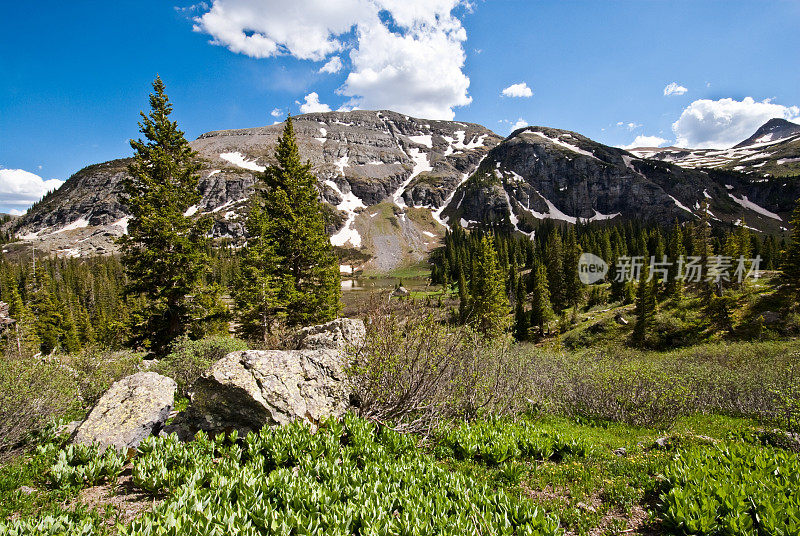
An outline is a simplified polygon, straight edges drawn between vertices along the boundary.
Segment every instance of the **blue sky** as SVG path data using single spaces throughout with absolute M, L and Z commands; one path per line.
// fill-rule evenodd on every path
M 282 119 L 285 112 L 300 113 L 300 102 L 310 109 L 352 107 L 396 109 L 414 115 L 478 122 L 505 136 L 516 123 L 571 129 L 611 146 L 639 143 L 722 147 L 737 143 L 772 115 L 800 121 L 800 1 L 569 1 L 495 0 L 464 2 L 457 0 L 211 0 L 203 4 L 141 0 L 134 2 L 7 2 L 0 42 L 0 211 L 23 210 L 44 191 L 89 164 L 130 155 L 127 139 L 137 136 L 138 112 L 146 107 L 149 85 L 157 72 L 164 79 L 178 120 L 190 140 L 209 130 L 261 126 Z M 515 94 L 531 96 L 502 96 L 503 89 L 525 83 Z M 330 71 L 341 62 L 339 71 L 319 72 L 335 56 Z M 674 82 L 677 91 L 665 96 L 665 87 Z

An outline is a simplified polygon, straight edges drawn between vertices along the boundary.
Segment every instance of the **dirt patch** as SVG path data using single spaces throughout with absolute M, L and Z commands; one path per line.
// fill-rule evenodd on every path
M 91 487 L 81 490 L 76 500 L 86 506 L 102 512 L 108 507 L 113 508 L 116 513 L 116 517 L 107 519 L 110 526 L 118 522 L 127 523 L 144 513 L 150 511 L 162 501 L 163 497 L 155 496 L 135 486 L 132 477 L 131 470 L 129 466 L 115 482 Z

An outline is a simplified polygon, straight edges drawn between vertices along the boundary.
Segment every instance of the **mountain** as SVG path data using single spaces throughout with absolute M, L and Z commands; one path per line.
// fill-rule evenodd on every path
M 687 149 L 675 147 L 657 148 L 637 148 L 630 151 L 637 156 L 673 163 L 685 168 L 707 168 L 733 170 L 759 177 L 783 177 L 800 175 L 800 125 L 776 117 L 763 124 L 752 136 L 729 149 Z
M 421 260 L 445 229 L 432 218 L 431 209 L 441 206 L 450 192 L 474 171 L 488 150 L 503 139 L 482 126 L 467 123 L 418 119 L 388 111 L 354 111 L 305 114 L 294 118 L 296 135 L 302 156 L 310 160 L 321 183 L 322 196 L 330 213 L 332 242 L 338 246 L 359 248 L 372 257 L 371 267 L 386 271 L 403 263 Z M 114 251 L 113 239 L 125 232 L 128 217 L 118 198 L 129 159 L 121 159 L 86 167 L 69 178 L 61 188 L 45 197 L 16 222 L 16 233 L 39 248 L 63 255 L 102 254 Z M 256 174 L 272 163 L 275 147 L 284 125 L 278 124 L 266 127 L 208 132 L 190 143 L 201 167 L 200 178 L 201 201 L 186 213 L 190 215 L 210 214 L 214 219 L 213 236 L 236 238 L 243 236 L 244 216 Z
M 443 213 L 449 220 L 467 226 L 483 221 L 503 223 L 530 234 L 543 218 L 569 222 L 635 218 L 646 221 L 666 223 L 676 220 L 683 221 L 699 217 L 703 200 L 708 202 L 711 219 L 719 223 L 735 224 L 744 218 L 748 225 L 763 230 L 778 231 L 793 206 L 793 196 L 787 204 L 777 197 L 768 181 L 752 183 L 739 173 L 684 168 L 670 163 L 641 158 L 624 150 L 603 145 L 574 132 L 542 127 L 528 127 L 516 131 L 490 151 L 475 174 L 454 192 L 455 202 L 444 208 Z
M 760 127 L 751 137 L 734 146 L 734 148 L 739 148 L 768 143 L 774 143 L 800 134 L 800 125 L 793 123 L 781 118 L 773 118 Z
M 517 130 L 505 139 L 477 124 L 419 119 L 388 111 L 356 111 L 307 114 L 295 117 L 295 129 L 301 153 L 309 159 L 320 181 L 321 195 L 329 215 L 331 242 L 367 261 L 363 267 L 381 272 L 422 260 L 437 244 L 448 225 L 474 226 L 489 221 L 532 234 L 539 223 L 547 219 L 567 222 L 636 219 L 665 223 L 699 218 L 702 202 L 707 200 L 713 223 L 730 226 L 744 219 L 749 227 L 768 232 L 781 232 L 800 192 L 798 181 L 778 177 L 744 173 L 724 166 L 703 169 L 658 158 L 641 150 L 628 151 L 604 145 L 571 131 L 532 126 Z M 113 239 L 125 232 L 128 217 L 118 198 L 128 159 L 123 159 L 90 166 L 71 176 L 64 185 L 35 205 L 27 214 L 11 223 L 24 241 L 5 246 L 7 253 L 31 247 L 67 256 L 102 254 L 114 251 Z M 202 201 L 187 211 L 188 215 L 208 214 L 214 219 L 213 236 L 238 240 L 243 236 L 243 220 L 256 174 L 271 163 L 282 124 L 266 127 L 208 132 L 192 142 L 200 166 Z M 786 143 L 798 143 L 798 135 L 790 134 L 768 147 L 770 151 Z M 757 137 L 754 142 L 735 151 L 766 151 Z M 786 132 L 786 128 L 776 128 L 763 135 Z M 666 154 L 674 149 L 658 149 Z

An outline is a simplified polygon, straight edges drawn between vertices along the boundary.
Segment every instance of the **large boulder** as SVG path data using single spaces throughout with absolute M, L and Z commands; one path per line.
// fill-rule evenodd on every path
M 72 437 L 72 441 L 78 443 L 96 443 L 104 447 L 111 446 L 119 449 L 136 448 L 143 439 L 152 434 L 158 433 L 172 410 L 177 386 L 173 379 L 151 372 L 139 372 L 115 382 L 96 404 L 87 417 L 77 428 Z
M 212 433 L 236 430 L 242 433 L 268 426 L 281 425 L 299 419 L 315 422 L 326 416 L 340 416 L 350 407 L 352 390 L 347 374 L 351 358 L 350 349 L 363 344 L 365 329 L 361 320 L 342 319 L 320 326 L 306 328 L 299 338 L 300 349 L 292 350 L 240 351 L 231 353 L 219 361 L 193 384 L 190 406 L 180 420 L 194 430 L 200 429 Z

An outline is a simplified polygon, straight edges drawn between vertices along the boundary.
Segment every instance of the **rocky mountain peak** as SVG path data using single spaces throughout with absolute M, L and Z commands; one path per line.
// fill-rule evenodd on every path
M 786 120 L 782 118 L 773 118 L 757 129 L 755 133 L 749 138 L 734 146 L 734 148 L 738 148 L 745 147 L 757 144 L 772 143 L 800 134 L 800 125 Z

